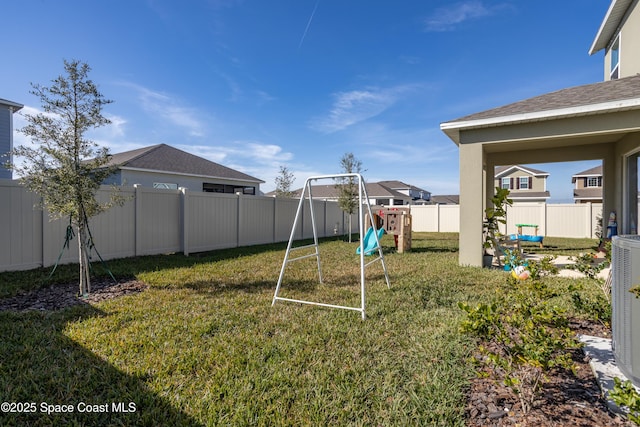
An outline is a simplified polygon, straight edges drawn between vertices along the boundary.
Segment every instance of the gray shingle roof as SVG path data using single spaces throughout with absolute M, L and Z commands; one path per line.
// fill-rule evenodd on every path
M 113 154 L 107 166 L 114 166 L 139 169 L 195 175 L 219 178 L 255 182 L 265 182 L 259 179 L 219 164 L 186 152 L 165 144 L 160 144 L 151 146 L 125 152 Z
M 24 105 L 11 101 L 1 98 L 0 99 L 0 105 L 3 105 L 14 108 L 14 112 L 16 112 L 21 109 Z
M 571 108 L 640 98 L 640 75 L 636 75 L 619 79 L 568 88 L 549 93 L 499 107 L 458 118 L 448 123 L 463 122 L 495 118 Z
M 590 188 L 574 189 L 573 194 L 574 199 L 602 199 L 602 187 L 597 187 L 595 188 Z
M 574 180 L 574 182 L 576 177 L 593 176 L 601 176 L 602 174 L 602 165 L 600 165 L 595 167 L 585 170 L 573 175 Z
M 429 204 L 459 204 L 459 195 L 432 195 Z
M 411 199 L 406 195 L 388 188 L 378 183 L 365 183 L 365 186 L 368 197 L 374 199 L 389 198 L 402 199 L 406 200 Z M 333 184 L 326 185 L 311 185 L 311 191 L 314 198 L 338 198 L 338 191 Z M 303 188 L 301 188 L 294 190 L 294 197 L 300 197 Z
M 548 191 L 537 192 L 533 191 L 527 191 L 511 190 L 509 194 L 509 198 L 517 200 L 528 199 L 550 198 L 550 192 Z
M 379 181 L 378 184 L 382 185 L 390 189 L 395 190 L 400 190 L 405 189 L 409 190 L 422 191 L 426 193 L 428 193 L 429 192 L 425 190 L 415 186 L 396 180 L 390 180 L 386 181 Z
M 548 176 L 550 173 L 536 169 L 527 166 L 519 165 L 507 165 L 505 166 L 495 166 L 494 173 L 495 177 L 499 177 L 503 173 L 513 168 L 518 168 L 522 170 L 526 171 L 533 175 L 541 175 Z

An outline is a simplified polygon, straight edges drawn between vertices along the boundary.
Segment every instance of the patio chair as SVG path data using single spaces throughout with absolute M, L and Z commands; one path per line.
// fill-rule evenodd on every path
M 495 239 L 495 248 L 497 248 L 497 252 L 494 256 L 497 258 L 498 266 L 501 267 L 503 266 L 503 257 L 505 263 L 508 262 L 507 257 L 511 256 L 511 254 L 515 252 L 521 255 L 523 253 L 520 244 L 520 239 L 515 235 L 503 235 Z

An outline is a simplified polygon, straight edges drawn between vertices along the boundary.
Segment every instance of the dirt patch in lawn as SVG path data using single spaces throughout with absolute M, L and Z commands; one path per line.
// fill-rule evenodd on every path
M 120 280 L 116 283 L 111 279 L 93 279 L 91 285 L 91 293 L 86 297 L 79 297 L 79 286 L 77 282 L 52 285 L 34 291 L 22 293 L 9 298 L 0 299 L 0 311 L 6 310 L 17 311 L 40 310 L 57 310 L 76 305 L 89 304 L 126 295 L 130 295 L 144 291 L 147 287 L 146 283 L 133 279 Z

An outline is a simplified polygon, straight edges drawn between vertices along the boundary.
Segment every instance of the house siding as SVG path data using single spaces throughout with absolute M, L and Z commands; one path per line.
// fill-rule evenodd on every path
M 8 169 L 4 167 L 4 163 L 10 159 L 6 157 L 12 149 L 11 145 L 12 135 L 12 126 L 11 119 L 12 111 L 6 105 L 0 105 L 0 179 L 12 179 L 12 172 Z
M 620 34 L 619 61 L 619 78 L 628 77 L 640 73 L 640 55 L 636 54 L 640 51 L 640 7 L 637 7 L 638 1 L 635 1 L 630 7 L 631 12 L 622 23 L 620 32 L 614 36 L 606 50 L 604 65 L 604 80 L 610 80 L 611 62 L 611 45 L 615 40 L 616 36 Z
M 138 184 L 148 188 L 153 188 L 153 184 L 157 182 L 170 183 L 175 184 L 179 187 L 183 187 L 193 191 L 203 191 L 203 183 L 210 183 L 231 185 L 241 187 L 253 187 L 256 189 L 255 194 L 259 194 L 259 183 L 233 180 L 186 176 L 177 174 L 169 174 L 158 172 L 153 172 L 137 171 L 122 169 L 113 178 L 104 182 L 128 186 L 132 186 Z
M 602 186 L 602 177 L 597 177 L 598 179 L 598 186 L 596 187 L 588 187 L 587 184 L 589 178 L 587 177 L 581 177 L 576 179 L 576 189 L 595 188 L 601 188 Z
M 511 190 L 519 190 L 517 183 L 520 177 L 527 177 L 531 178 L 529 182 L 532 188 L 528 190 L 521 190 L 524 191 L 541 192 L 545 191 L 545 178 L 541 177 L 535 177 L 519 169 L 516 169 L 511 172 L 503 175 L 495 180 L 495 186 L 500 187 L 501 189 L 502 178 L 510 178 L 511 182 Z

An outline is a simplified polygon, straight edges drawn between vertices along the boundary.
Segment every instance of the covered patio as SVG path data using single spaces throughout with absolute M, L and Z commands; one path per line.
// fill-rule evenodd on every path
M 459 146 L 460 188 L 460 210 L 459 265 L 482 266 L 483 234 L 482 223 L 485 209 L 494 193 L 494 168 L 501 165 L 560 162 L 601 159 L 603 166 L 603 221 L 607 219 L 610 212 L 616 211 L 619 234 L 636 234 L 638 219 L 638 157 L 640 153 L 640 75 L 565 89 L 467 116 L 441 124 L 441 129 Z

